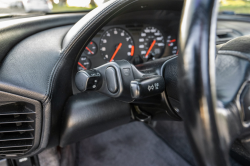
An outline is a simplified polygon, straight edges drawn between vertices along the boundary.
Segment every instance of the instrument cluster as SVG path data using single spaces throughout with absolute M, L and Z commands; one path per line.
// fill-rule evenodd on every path
M 105 63 L 124 59 L 135 65 L 154 60 L 164 57 L 172 55 L 178 54 L 177 37 L 177 32 L 178 26 L 175 30 L 171 30 L 164 28 L 160 27 L 151 25 L 115 25 L 111 26 L 106 26 L 99 32 L 97 34 L 87 46 L 83 52 L 78 62 L 77 70 L 85 70 L 97 67 Z

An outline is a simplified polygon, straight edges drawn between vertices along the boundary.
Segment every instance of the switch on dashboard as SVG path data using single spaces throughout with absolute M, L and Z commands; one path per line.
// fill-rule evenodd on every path
M 160 94 L 165 91 L 165 82 L 163 77 L 159 75 L 146 74 L 139 71 L 137 68 L 127 61 L 123 60 L 118 61 L 110 62 L 98 67 L 91 70 L 82 70 L 77 73 L 75 77 L 75 83 L 77 88 L 82 92 L 89 90 L 95 90 L 103 94 L 105 94 L 111 97 L 124 102 L 131 103 L 136 101 L 136 99 L 141 99 Z
M 113 67 L 109 67 L 106 69 L 105 76 L 106 74 L 106 79 L 108 90 L 112 93 L 114 93 L 118 91 L 118 84 L 116 71 Z
M 148 97 L 162 93 L 165 89 L 165 82 L 163 77 L 159 76 L 148 76 L 150 77 L 145 77 L 141 79 L 138 79 L 131 81 L 130 87 L 131 95 L 133 99 L 140 99 Z
M 96 90 L 100 87 L 101 83 L 101 76 L 100 72 L 99 72 L 95 70 L 80 70 L 76 75 L 75 79 L 75 83 L 78 89 L 83 92 L 87 90 Z

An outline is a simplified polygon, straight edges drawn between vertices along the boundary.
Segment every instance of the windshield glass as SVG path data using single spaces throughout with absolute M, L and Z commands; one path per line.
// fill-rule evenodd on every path
M 50 13 L 67 12 L 88 11 L 108 1 L 109 0 L 0 0 L 0 16 L 9 15 L 24 15 L 39 14 Z M 220 0 L 220 6 L 219 10 L 220 14 L 250 14 L 250 0 Z
M 52 13 L 65 12 L 84 11 L 88 11 L 108 1 L 109 0 L 0 0 L 0 16 L 3 15 L 25 15 L 37 13 Z
M 250 0 L 220 0 L 220 10 L 219 8 L 220 13 L 225 14 L 250 14 Z

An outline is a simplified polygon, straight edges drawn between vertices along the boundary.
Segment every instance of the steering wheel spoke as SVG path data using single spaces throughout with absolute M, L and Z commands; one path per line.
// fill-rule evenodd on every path
M 222 103 L 219 101 L 217 101 L 216 116 L 217 125 L 219 133 L 220 140 L 224 150 L 228 153 L 230 149 L 231 145 L 235 139 L 241 135 L 245 132 L 245 129 L 243 125 L 242 124 L 241 118 L 240 111 L 237 107 L 235 103 L 231 103 L 227 106 L 229 107 L 224 107 Z

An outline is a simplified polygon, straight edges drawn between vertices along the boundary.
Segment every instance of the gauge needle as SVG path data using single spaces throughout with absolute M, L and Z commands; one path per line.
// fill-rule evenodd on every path
M 173 39 L 168 42 L 170 43 L 177 41 L 175 40 L 177 39 Z
M 129 55 L 133 56 L 134 54 L 134 45 L 132 45 L 131 50 L 131 54 Z
M 113 61 L 113 60 L 118 52 L 122 45 L 122 43 L 119 43 L 119 44 L 114 53 L 110 60 L 110 62 Z
M 154 46 L 156 42 L 156 40 L 154 40 L 151 45 L 145 56 L 147 58 L 150 52 Z
M 91 54 L 95 54 L 87 47 L 86 48 Z
M 78 65 L 82 67 L 83 69 L 87 70 L 87 68 L 83 66 L 79 61 L 78 64 Z
M 176 39 L 171 39 L 173 40 L 170 40 L 168 45 L 171 46 L 171 42 L 172 43 L 176 42 Z

